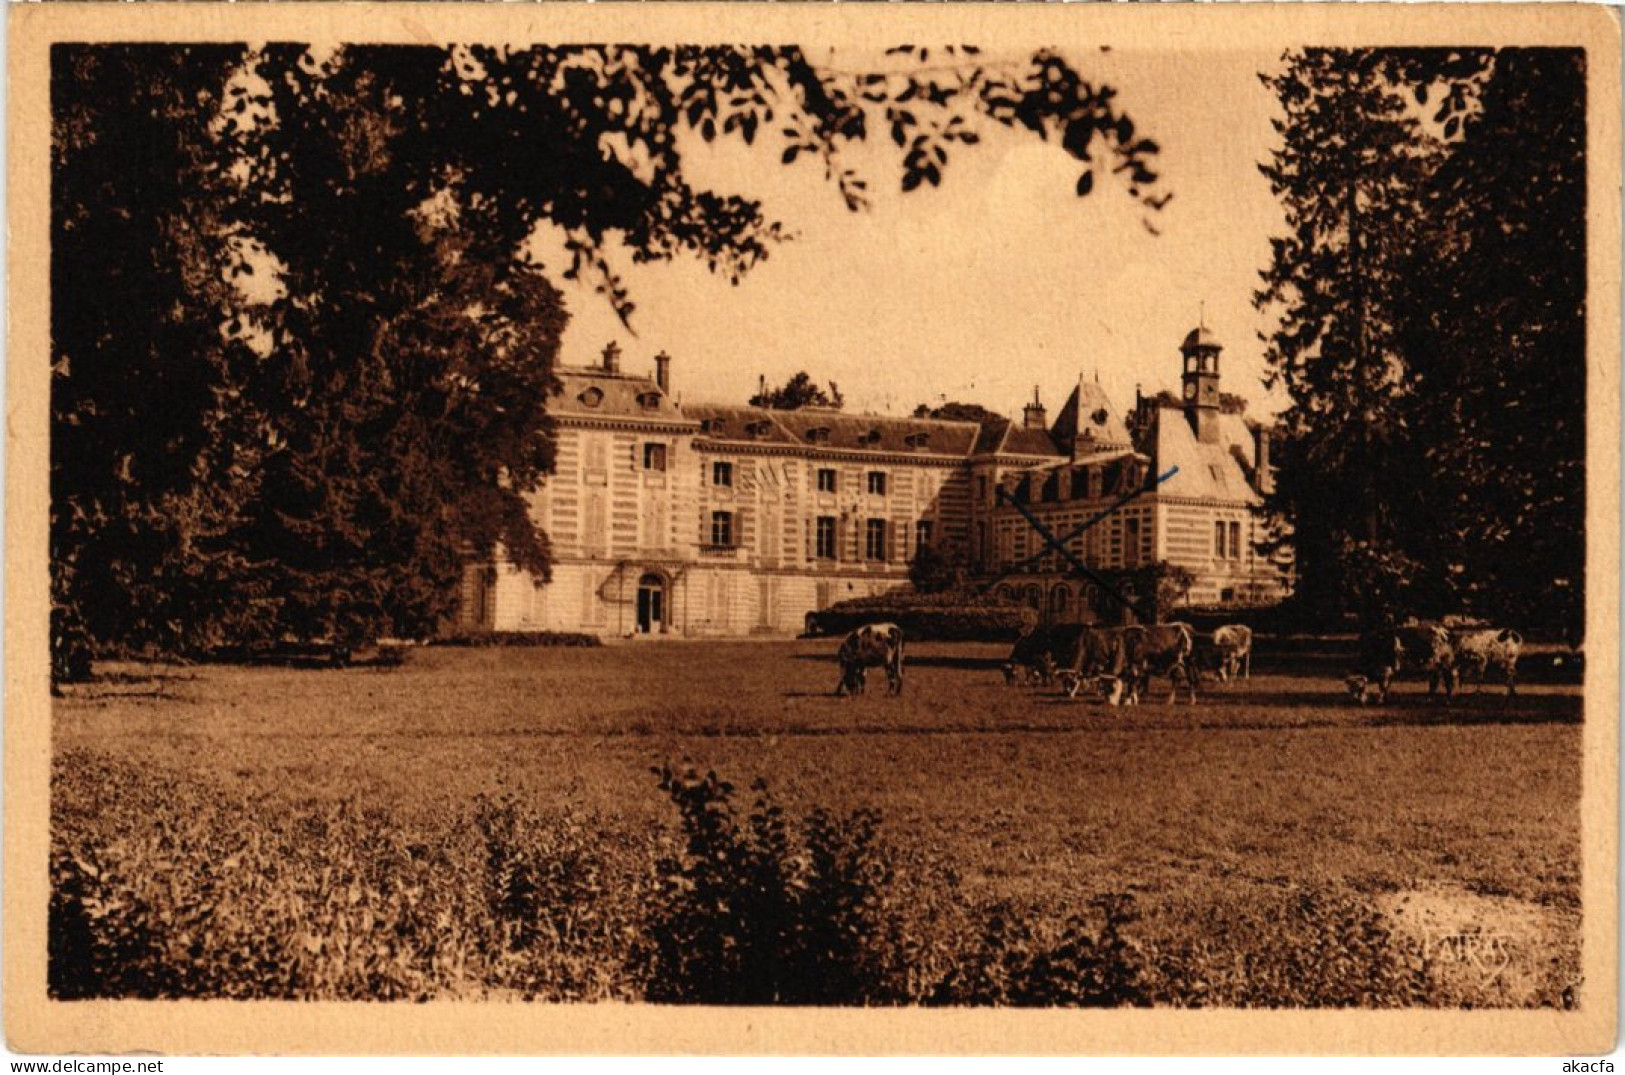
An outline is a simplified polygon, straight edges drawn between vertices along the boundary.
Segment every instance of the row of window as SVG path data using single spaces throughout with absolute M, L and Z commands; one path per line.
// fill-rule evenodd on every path
M 648 442 L 643 445 L 643 470 L 664 473 L 667 469 L 667 445 L 656 442 Z M 711 463 L 711 485 L 721 487 L 732 487 L 734 483 L 734 466 L 732 462 L 718 460 Z M 819 492 L 834 493 L 838 491 L 839 477 L 837 470 L 830 468 L 821 468 L 816 471 L 817 488 Z M 886 496 L 888 491 L 888 474 L 882 471 L 869 471 L 866 475 L 867 492 L 871 495 Z
M 730 461 L 713 461 L 711 465 L 711 485 L 721 487 L 732 487 L 734 483 L 734 464 Z M 645 444 L 644 463 L 645 469 L 665 471 L 665 445 Z M 832 468 L 819 468 L 816 473 L 818 491 L 831 493 L 838 492 L 838 472 Z M 888 488 L 887 473 L 880 471 L 871 471 L 866 474 L 868 494 L 885 497 Z
M 864 560 L 883 562 L 889 560 L 888 539 L 894 525 L 883 519 L 870 519 L 865 521 L 864 538 Z M 815 521 L 815 558 L 833 560 L 838 559 L 838 519 L 833 516 L 818 516 Z M 722 547 L 733 547 L 737 544 L 735 513 L 728 511 L 712 511 L 710 523 L 710 545 Z M 934 525 L 932 520 L 918 520 L 915 524 L 916 547 L 931 545 L 934 536 Z
M 733 464 L 728 461 L 713 461 L 711 472 L 711 485 L 722 487 L 732 487 L 734 483 Z M 834 493 L 838 491 L 838 472 L 832 468 L 821 468 L 816 471 L 817 488 L 819 492 Z M 887 494 L 887 473 L 879 471 L 871 471 L 866 474 L 868 494 L 882 496 Z

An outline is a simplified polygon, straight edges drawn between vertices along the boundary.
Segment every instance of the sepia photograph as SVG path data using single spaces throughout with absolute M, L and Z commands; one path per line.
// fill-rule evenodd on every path
M 19 1051 L 1041 1052 L 1596 1051 L 1613 1048 L 1617 994 L 1619 26 L 1605 9 L 886 10 L 676 4 L 660 10 L 321 4 L 251 10 L 11 9 L 12 324 L 8 356 L 6 1036 Z

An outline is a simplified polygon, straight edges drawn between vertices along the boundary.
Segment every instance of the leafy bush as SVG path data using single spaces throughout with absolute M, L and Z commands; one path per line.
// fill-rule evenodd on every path
M 1379 913 L 1363 896 L 1332 884 L 1233 899 L 1189 909 L 1181 917 L 1180 936 L 1154 946 L 1156 978 L 1151 987 L 1158 1000 L 1181 1007 L 1253 1007 L 1276 1008 L 1319 1007 L 1406 1007 L 1433 1002 L 1433 979 L 1422 951 L 1398 944 Z
M 955 546 L 940 549 L 930 544 L 922 544 L 909 565 L 909 581 L 918 594 L 929 594 L 947 592 L 964 586 L 969 575 L 969 562 L 962 549 Z
M 555 647 L 586 648 L 597 647 L 603 644 L 600 636 L 585 633 L 546 631 L 487 631 L 483 632 L 459 632 L 436 639 L 434 645 L 473 647 Z
M 489 935 L 483 936 L 492 982 L 527 997 L 566 1000 L 632 996 L 628 971 L 641 912 L 640 903 L 649 890 L 646 849 L 622 840 L 624 854 L 607 853 L 618 841 L 574 816 L 542 815 L 511 796 L 478 799 L 474 807 L 474 824 L 482 839 L 485 859 L 483 917 L 489 924 Z
M 661 887 L 650 926 L 648 979 L 650 1000 L 722 1004 L 869 1004 L 904 1000 L 886 940 L 893 933 L 885 898 L 891 879 L 889 855 L 877 840 L 878 815 L 862 810 L 840 819 L 815 810 L 796 833 L 759 780 L 750 813 L 741 820 L 733 806 L 733 786 L 710 772 L 703 775 L 666 766 L 655 770 L 662 788 L 679 811 L 684 839 L 683 851 L 659 863 Z
M 68 755 L 54 773 L 48 983 L 52 997 L 339 999 L 422 999 L 496 992 L 563 1000 L 629 996 L 624 954 L 631 945 L 651 852 L 634 840 L 601 838 L 597 826 L 566 815 L 542 818 L 507 800 L 485 801 L 414 828 L 353 801 L 291 809 L 260 796 L 248 800 L 211 788 Z
M 1002 902 L 987 908 L 979 936 L 931 997 L 931 1002 L 957 1005 L 1039 1007 L 1107 1007 L 1148 1005 L 1153 1000 L 1144 955 L 1124 931 L 1134 920 L 1133 902 L 1125 896 L 1103 896 L 1092 901 L 1089 913 L 1071 915 L 1058 925 L 1040 909 Z
M 807 634 L 843 634 L 867 623 L 892 622 L 900 626 L 908 639 L 948 641 L 1011 641 L 1037 624 L 1039 614 L 1030 608 L 962 590 L 931 593 L 901 591 L 848 600 L 807 615 Z
M 991 901 L 964 893 L 953 868 L 919 847 L 890 845 L 873 810 L 837 815 L 816 808 L 794 822 L 757 780 L 746 809 L 723 778 L 666 765 L 655 772 L 678 817 L 676 831 L 633 831 L 567 810 L 541 811 L 510 794 L 404 820 L 356 801 L 293 804 L 68 752 L 53 768 L 48 984 L 53 998 L 415 999 L 497 996 L 566 1000 L 620 999 L 713 1004 L 1064 1006 L 1386 1007 L 1474 1001 L 1441 993 L 1423 953 L 1397 943 L 1368 900 L 1332 882 L 1160 908 L 1156 922 L 1143 921 L 1126 896 L 1100 895 L 1074 909 L 1054 902 Z M 1558 1004 L 1564 993 L 1553 985 L 1542 1002 Z

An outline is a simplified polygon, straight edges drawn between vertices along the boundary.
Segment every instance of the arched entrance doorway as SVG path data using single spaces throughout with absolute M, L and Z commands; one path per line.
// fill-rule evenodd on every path
M 664 630 L 667 612 L 667 581 L 662 575 L 651 572 L 642 576 L 638 584 L 637 599 L 637 632 L 643 634 Z

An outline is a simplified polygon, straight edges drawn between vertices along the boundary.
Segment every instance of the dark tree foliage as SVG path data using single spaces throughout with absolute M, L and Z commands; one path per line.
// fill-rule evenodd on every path
M 52 371 L 50 451 L 53 675 L 57 679 L 88 674 L 93 641 L 139 639 L 163 647 L 185 647 L 209 623 L 232 610 L 223 580 L 237 574 L 240 560 L 227 538 L 239 506 L 254 495 L 255 460 L 236 451 L 251 420 L 232 403 L 245 346 L 220 332 L 232 298 L 219 272 L 229 186 L 212 122 L 222 107 L 227 74 L 244 58 L 239 46 L 190 46 L 165 49 L 162 73 L 154 69 L 154 50 L 140 46 L 57 47 L 52 52 L 53 155 L 51 289 Z
M 558 294 L 536 267 L 514 255 L 529 225 L 497 209 L 464 211 L 450 177 L 469 172 L 456 111 L 442 111 L 444 59 L 431 50 L 355 49 L 325 63 L 312 63 L 302 46 L 272 46 L 254 68 L 269 91 L 247 108 L 268 110 L 274 121 L 245 126 L 237 136 L 249 186 L 265 200 L 251 215 L 253 234 L 277 258 L 281 295 L 254 315 L 271 342 L 261 381 L 278 448 L 261 462 L 265 494 L 252 503 L 241 538 L 275 596 L 274 635 L 328 636 L 348 645 L 384 633 L 427 635 L 450 613 L 464 554 L 487 555 L 499 544 L 515 562 L 545 578 L 549 558 L 545 539 L 531 523 L 524 498 L 553 466 L 553 444 L 543 411 L 564 316 Z M 491 182 L 480 205 L 523 201 L 523 193 Z
M 806 407 L 819 407 L 839 410 L 844 404 L 844 398 L 835 382 L 829 382 L 827 390 L 817 385 L 805 371 L 799 371 L 780 387 L 770 390 L 762 390 L 748 400 L 750 406 L 780 410 L 794 410 Z
M 1417 384 L 1415 428 L 1428 433 L 1423 447 L 1428 505 L 1443 522 L 1431 558 L 1451 582 L 1446 598 L 1472 611 L 1561 628 L 1577 640 L 1583 628 L 1586 389 L 1585 319 L 1586 207 L 1585 158 L 1586 79 L 1580 50 L 1520 49 L 1465 57 L 1487 72 L 1475 111 L 1461 112 L 1461 141 L 1432 175 L 1422 203 L 1439 236 L 1418 254 L 1404 316 L 1406 353 Z
M 1272 380 L 1284 384 L 1291 400 L 1276 449 L 1277 485 L 1269 506 L 1289 527 L 1297 565 L 1298 600 L 1318 615 L 1352 611 L 1372 623 L 1407 614 L 1474 613 L 1546 628 L 1577 628 L 1582 587 L 1584 415 L 1584 78 L 1578 51 L 1512 50 L 1309 50 L 1288 54 L 1283 72 L 1266 80 L 1281 102 L 1281 146 L 1263 170 L 1287 209 L 1287 233 L 1278 238 L 1256 302 L 1281 317 L 1266 354 Z
M 909 565 L 909 580 L 916 592 L 929 594 L 943 593 L 959 589 L 964 586 L 970 573 L 970 564 L 962 549 L 952 544 L 941 548 L 931 544 L 921 544 Z
M 991 411 L 978 404 L 949 401 L 934 408 L 924 403 L 918 405 L 912 413 L 913 418 L 975 422 L 982 425 L 998 423 L 1005 420 L 1004 416 Z
M 185 653 L 267 639 L 329 640 L 346 646 L 383 633 L 428 634 L 453 610 L 461 563 L 498 552 L 545 578 L 549 550 L 525 503 L 553 465 L 553 443 L 544 408 L 565 311 L 550 279 L 586 280 L 627 320 L 634 306 L 612 263 L 696 256 L 734 281 L 787 236 L 755 200 L 691 184 L 681 154 L 692 138 L 774 142 L 780 162 L 816 161 L 850 209 L 868 205 L 867 182 L 844 163 L 843 149 L 881 130 L 902 150 L 901 188 L 939 185 L 951 148 L 975 144 L 990 127 L 1025 128 L 1060 143 L 1080 164 L 1079 195 L 1110 177 L 1152 213 L 1166 202 L 1152 167 L 1158 149 L 1115 104 L 1113 89 L 1092 84 L 1048 51 L 1016 62 L 985 62 L 975 48 L 897 47 L 871 72 L 820 72 L 795 47 L 346 47 L 323 54 L 296 43 L 262 46 L 58 46 L 53 52 L 52 636 L 58 677 L 84 674 L 93 653 L 131 647 Z M 525 252 L 543 226 L 566 236 L 567 264 L 539 266 Z
M 1392 311 L 1406 283 L 1403 271 L 1408 251 L 1420 238 L 1413 198 L 1425 174 L 1431 145 L 1394 84 L 1383 53 L 1316 49 L 1289 54 L 1283 73 L 1265 81 L 1276 93 L 1285 118 L 1274 123 L 1283 140 L 1272 161 L 1260 167 L 1286 208 L 1287 234 L 1272 240 L 1274 256 L 1256 300 L 1260 307 L 1280 310 L 1280 325 L 1265 350 L 1271 381 L 1285 384 L 1291 404 L 1284 416 L 1274 501 L 1291 520 L 1299 600 L 1318 608 L 1331 608 L 1362 593 L 1358 586 L 1344 586 L 1345 544 L 1358 541 L 1376 556 L 1387 555 L 1410 522 L 1397 513 L 1390 476 L 1404 473 L 1395 424 L 1406 388 Z

